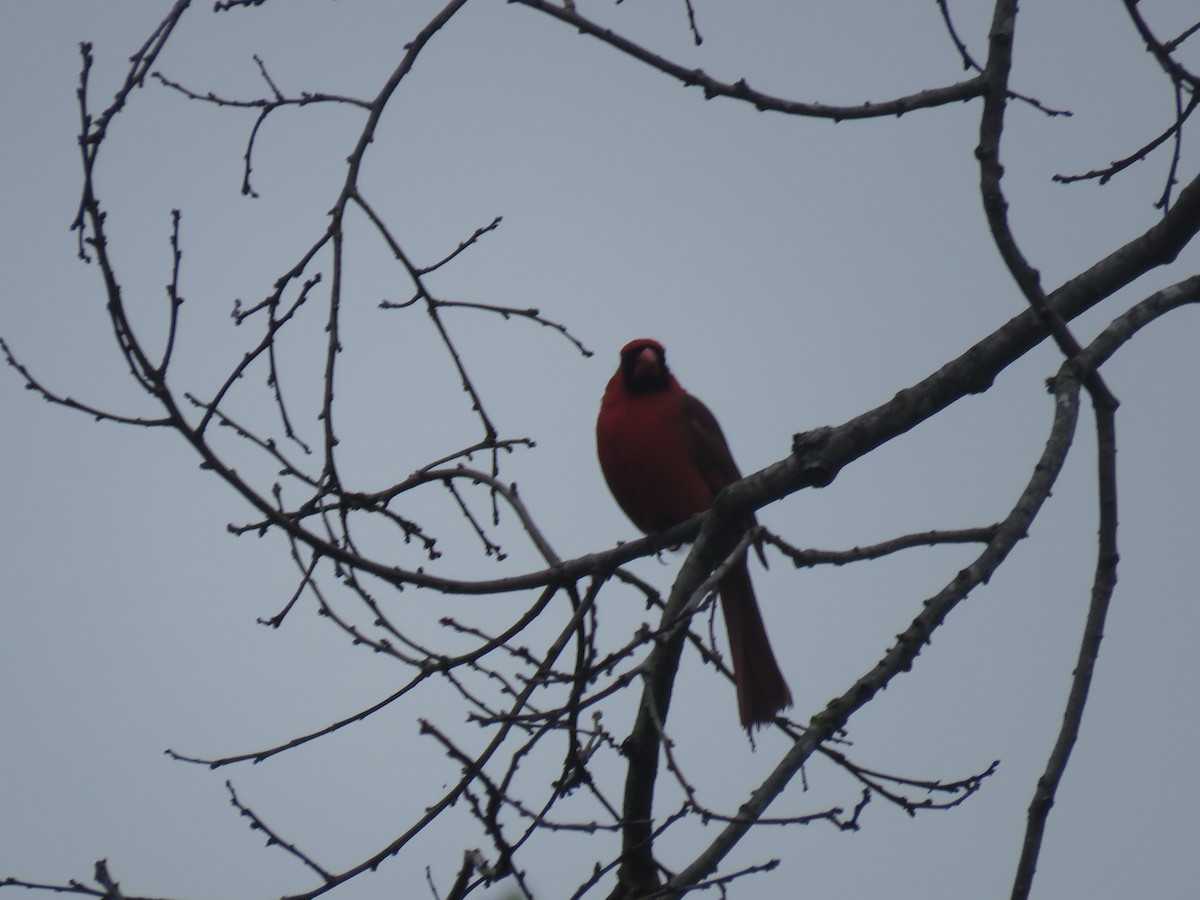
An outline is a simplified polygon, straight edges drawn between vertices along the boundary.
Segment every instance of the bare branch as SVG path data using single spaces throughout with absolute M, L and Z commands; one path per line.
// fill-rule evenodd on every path
M 1152 152 L 1168 140 L 1172 140 L 1176 146 L 1174 157 L 1176 164 L 1178 160 L 1179 137 L 1183 126 L 1200 103 L 1200 95 L 1193 95 L 1185 108 L 1179 110 L 1175 120 L 1165 130 L 1131 154 L 1100 169 L 1096 169 L 1080 174 L 1068 175 L 1059 173 L 1051 177 L 1053 181 L 1064 184 L 1087 180 L 1095 180 L 1101 185 L 1105 184 L 1115 175 L 1146 159 Z M 1164 208 L 1170 205 L 1164 201 L 1160 201 L 1157 205 Z
M 767 94 L 751 88 L 743 78 L 733 83 L 718 81 L 700 69 L 690 69 L 665 59 L 617 33 L 580 14 L 573 6 L 557 5 L 549 0 L 511 0 L 557 19 L 688 86 L 701 87 L 706 99 L 725 97 L 749 103 L 759 110 L 838 121 L 902 115 L 915 110 L 937 107 L 972 99 L 981 95 L 984 85 L 983 79 L 978 76 L 953 84 L 882 101 L 870 101 L 857 105 L 836 105 L 801 102 Z
M 360 175 L 415 63 L 468 2 L 450 0 L 396 51 L 391 70 L 368 100 L 320 92 L 289 92 L 257 53 L 248 100 L 186 87 L 153 69 L 188 4 L 178 1 L 132 58 L 110 104 L 93 114 L 91 45 L 82 45 L 78 95 L 82 190 L 75 222 L 79 253 L 100 277 L 99 295 L 120 358 L 157 415 L 126 415 L 50 390 L 0 341 L 0 350 L 27 387 L 48 402 L 124 424 L 173 429 L 192 447 L 199 462 L 249 504 L 230 532 L 284 537 L 295 579 L 258 622 L 280 632 L 295 610 L 314 611 L 344 642 L 401 669 L 382 698 L 259 750 L 208 758 L 165 751 L 173 759 L 214 768 L 265 760 L 383 713 L 408 714 L 435 683 L 450 697 L 448 727 L 421 709 L 422 747 L 449 758 L 457 774 L 434 799 L 370 848 L 331 870 L 281 837 L 227 785 L 233 806 L 304 869 L 314 887 L 291 900 L 321 896 L 378 867 L 453 809 L 491 843 L 488 852 L 464 846 L 443 874 L 457 899 L 502 879 L 528 898 L 536 881 L 525 872 L 538 836 L 597 834 L 595 861 L 575 897 L 616 876 L 612 898 L 678 895 L 727 885 L 777 866 L 777 860 L 721 872 L 730 851 L 757 826 L 788 827 L 824 822 L 845 831 L 863 827 L 873 798 L 909 813 L 953 809 L 983 787 L 997 763 L 965 777 L 913 777 L 864 767 L 847 755 L 852 717 L 914 663 L 953 610 L 997 571 L 1040 514 L 1073 444 L 1082 389 L 1087 389 L 1097 416 L 1100 525 L 1091 604 L 1058 740 L 1034 793 L 1012 896 L 1027 897 L 1055 795 L 1078 734 L 1117 576 L 1115 399 L 1098 374 L 1107 360 L 1150 322 L 1200 297 L 1200 274 L 1179 280 L 1127 308 L 1108 311 L 1109 326 L 1084 346 L 1068 324 L 1146 274 L 1175 261 L 1200 230 L 1200 176 L 1179 189 L 1184 130 L 1200 100 L 1195 78 L 1175 54 L 1200 24 L 1165 42 L 1152 33 L 1132 0 L 1126 11 L 1175 92 L 1174 123 L 1108 168 L 1055 180 L 1108 180 L 1169 142 L 1173 147 L 1159 221 L 1050 291 L 1013 228 L 1001 151 L 1010 102 L 1023 102 L 1051 116 L 1061 113 L 1013 90 L 1016 0 L 996 0 L 985 61 L 977 62 L 943 0 L 936 3 L 967 79 L 901 96 L 844 107 L 780 97 L 679 64 L 584 15 L 573 0 L 513 0 L 682 85 L 788 116 L 868 120 L 979 99 L 976 162 L 987 229 L 1027 309 L 877 408 L 793 436 L 789 455 L 726 488 L 709 511 L 661 533 L 563 560 L 540 519 L 500 468 L 508 453 L 534 447 L 533 437 L 504 437 L 491 361 L 474 353 L 463 320 L 496 328 L 520 318 L 556 331 L 586 357 L 592 351 L 545 302 L 508 306 L 483 288 L 439 290 L 468 250 L 485 240 L 505 240 L 498 216 L 420 259 L 408 239 L 428 223 L 404 220 Z M 181 387 L 190 359 L 181 212 L 170 213 L 167 299 L 125 296 L 108 206 L 99 199 L 100 156 L 134 93 L 150 73 L 178 108 L 198 102 L 255 118 L 245 142 L 242 192 L 256 197 L 250 178 L 260 129 L 275 110 L 335 103 L 366 113 L 349 133 L 344 175 L 328 200 L 329 218 L 298 243 L 283 272 L 233 303 L 231 332 L 245 337 L 200 390 Z M 912 599 L 911 622 L 864 673 L 810 720 L 777 718 L 769 738 L 787 745 L 770 772 L 737 806 L 711 802 L 705 778 L 668 724 L 679 663 L 688 647 L 711 674 L 730 676 L 708 600 L 720 578 L 761 536 L 799 567 L 858 563 L 921 547 L 975 543 L 968 565 L 946 554 L 926 554 L 947 567 L 940 592 Z M 831 484 L 842 470 L 992 383 L 1050 336 L 1064 359 L 1051 383 L 1054 418 L 1025 484 L 1000 522 L 965 528 L 936 527 L 836 550 L 802 549 L 771 533 L 739 534 L 754 511 L 802 490 Z M 449 358 L 460 393 L 452 408 L 469 429 L 364 482 L 345 400 L 360 318 L 414 331 Z M 830 769 L 849 786 L 847 801 L 805 811 L 772 809 L 780 793 L 800 774 L 804 786 Z M 667 598 L 622 565 L 694 541 Z M 0 880 L 0 886 L 109 898 L 127 897 L 101 860 L 92 886 Z M 679 869 L 659 844 L 689 823 L 719 826 Z M 360 289 L 356 267 L 360 232 L 368 231 L 393 283 Z M 624 741 L 625 709 L 612 700 L 641 690 L 641 706 Z M 659 773 L 684 801 L 663 815 Z M 624 620 L 599 595 L 611 585 L 627 605 Z M 692 0 L 683 0 L 692 41 L 702 41 Z M 264 0 L 225 0 L 218 12 L 257 6 Z M 623 795 L 616 798 L 612 765 L 624 765 Z M 834 765 L 804 772 L 816 752 Z M 305 328 L 324 329 L 314 351 Z
M 240 801 L 231 782 L 226 780 L 225 785 L 230 797 L 230 804 L 238 811 L 240 815 L 249 819 L 251 829 L 263 832 L 267 837 L 267 845 L 281 847 L 328 883 L 331 877 L 327 871 L 316 863 L 306 854 L 291 843 L 285 841 L 273 830 L 251 809 Z
M 761 533 L 763 540 L 777 548 L 791 559 L 795 567 L 812 567 L 823 564 L 843 565 L 863 560 L 876 559 L 904 550 L 922 546 L 935 546 L 943 544 L 976 543 L 988 543 L 994 538 L 998 525 L 984 527 L 941 531 L 937 530 L 904 535 L 875 544 L 842 551 L 805 550 L 793 547 L 778 536 L 765 529 Z
M 1067 364 L 1055 383 L 1055 419 L 1042 454 L 1024 491 L 984 551 L 937 594 L 922 603 L 923 609 L 873 669 L 813 718 L 808 728 L 742 808 L 746 821 L 730 823 L 692 862 L 666 885 L 678 891 L 705 878 L 744 836 L 751 822 L 757 819 L 819 746 L 845 726 L 851 716 L 900 673 L 910 670 L 921 649 L 948 615 L 974 588 L 986 581 L 1022 537 L 1051 490 L 1070 447 L 1077 417 L 1080 374 Z M 704 550 L 703 537 L 690 555 L 695 558 Z M 626 870 L 634 848 L 627 847 Z M 631 878 L 628 884 L 646 884 Z

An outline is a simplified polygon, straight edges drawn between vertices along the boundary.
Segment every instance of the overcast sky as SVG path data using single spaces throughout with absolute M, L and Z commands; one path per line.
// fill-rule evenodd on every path
M 787 456 L 793 432 L 843 422 L 930 373 L 1023 309 L 989 239 L 977 193 L 977 103 L 840 125 L 761 112 L 681 86 L 536 12 L 494 0 L 475 0 L 432 41 L 388 108 L 362 174 L 364 187 L 418 262 L 433 262 L 499 214 L 504 224 L 437 276 L 445 298 L 541 309 L 597 353 L 588 360 L 552 329 L 462 311 L 447 317 L 502 434 L 537 440 L 504 464 L 562 557 L 597 551 L 634 535 L 601 481 L 593 450 L 594 414 L 620 345 L 637 336 L 661 339 L 678 378 L 716 412 L 746 473 Z M 251 831 L 227 801 L 226 777 L 246 803 L 331 869 L 346 867 L 390 842 L 457 772 L 416 729 L 422 715 L 469 734 L 452 694 L 431 694 L 266 764 L 213 771 L 168 760 L 162 750 L 217 757 L 273 746 L 387 697 L 407 675 L 348 642 L 303 603 L 279 632 L 254 624 L 283 606 L 297 583 L 284 543 L 226 532 L 254 515 L 176 435 L 103 423 L 43 402 L 9 369 L 0 374 L 3 578 L 0 582 L 0 875 L 54 883 L 87 878 L 102 856 L 128 892 L 177 897 L 270 897 L 315 886 L 310 873 Z M 823 825 L 762 831 L 729 858 L 730 869 L 782 858 L 734 897 L 1008 897 L 1030 796 L 1056 735 L 1087 607 L 1095 545 L 1094 456 L 1088 416 L 1050 504 L 994 580 L 963 603 L 909 672 L 851 721 L 852 756 L 864 765 L 917 778 L 953 780 L 1002 762 L 983 790 L 958 809 L 909 817 L 877 799 L 853 835 Z M 1193 898 L 1200 883 L 1195 537 L 1200 530 L 1195 388 L 1200 317 L 1184 308 L 1120 351 L 1104 374 L 1120 400 L 1121 576 L 1080 741 L 1051 817 L 1034 897 Z M 235 298 L 255 303 L 321 233 L 363 118 L 356 109 L 313 106 L 274 114 L 257 137 L 253 199 L 238 192 L 253 114 L 196 103 L 153 83 L 132 96 L 97 173 L 119 275 L 145 335 L 162 334 L 171 208 L 182 209 L 184 318 L 177 361 L 178 387 L 209 393 L 251 340 L 228 317 Z M 0 334 L 50 388 L 119 413 L 155 412 L 129 381 L 107 322 L 98 272 L 75 259 L 79 41 L 94 42 L 93 106 L 103 108 L 169 2 L 3 1 L 0 34 Z M 1013 87 L 1074 116 L 1053 118 L 1014 104 L 1003 149 L 1016 236 L 1051 289 L 1153 224 L 1169 158 L 1162 152 L 1106 184 L 1052 185 L 1052 174 L 1089 171 L 1132 152 L 1171 122 L 1173 95 L 1116 5 L 1058 1 L 1021 7 Z M 763 511 L 762 520 L 799 547 L 843 549 L 915 531 L 985 525 L 1005 516 L 1036 462 L 1054 411 L 1042 384 L 1061 361 L 1047 345 L 1012 367 L 987 394 L 969 399 L 844 471 L 829 489 L 802 492 Z M 933 2 L 695 4 L 704 45 L 693 47 L 682 3 L 576 1 L 578 7 L 683 64 L 794 99 L 857 104 L 956 81 L 964 74 Z M 349 243 L 343 465 L 365 491 L 385 487 L 479 433 L 425 314 L 377 309 L 409 290 L 381 242 L 358 223 Z M 203 3 L 188 12 L 157 68 L 194 90 L 247 99 L 265 94 L 256 53 L 281 89 L 373 97 L 438 2 L 281 0 L 222 16 Z M 963 547 L 910 552 L 865 565 L 795 572 L 781 557 L 753 577 L 802 721 L 871 667 L 929 597 L 978 551 Z M 751 751 L 736 725 L 733 693 L 688 659 L 677 689 L 671 731 L 708 800 L 731 811 L 787 748 L 775 734 Z M 444 894 L 467 846 L 489 847 L 464 811 L 338 897 L 427 897 L 425 866 Z M 558 836 L 522 862 L 539 897 L 565 896 L 616 838 Z M 856 786 L 821 762 L 770 811 L 794 815 L 858 800 Z M 1200 253 L 1191 246 L 1174 265 L 1129 287 L 1076 325 L 1084 341 L 1136 299 L 1196 271 Z M 986 55 L 986 4 L 950 3 L 971 52 Z M 468 557 L 463 577 L 516 573 L 538 564 L 516 547 L 507 564 Z M 638 597 L 611 589 L 604 613 L 634 629 L 646 616 Z M 445 601 L 460 618 L 497 614 L 523 598 Z M 681 555 L 633 566 L 666 591 Z M 434 621 L 445 609 L 406 591 L 412 614 Z M 1179 179 L 1191 180 L 1199 157 L 1185 148 Z M 689 859 L 687 841 L 662 849 L 674 863 Z M 1170 35 L 1165 5 L 1142 3 Z

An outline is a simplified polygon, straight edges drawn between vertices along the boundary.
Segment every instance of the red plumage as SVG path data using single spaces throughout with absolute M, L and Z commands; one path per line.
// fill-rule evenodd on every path
M 637 339 L 622 348 L 620 366 L 607 385 L 597 422 L 597 448 L 600 465 L 613 497 L 637 527 L 647 533 L 663 530 L 709 508 L 719 491 L 741 477 L 719 425 L 705 405 L 682 388 L 666 366 L 664 347 L 652 339 Z M 760 613 L 743 553 L 720 579 L 719 591 L 730 644 L 741 723 L 748 729 L 771 721 L 778 712 L 792 705 L 791 695 L 772 651 Z

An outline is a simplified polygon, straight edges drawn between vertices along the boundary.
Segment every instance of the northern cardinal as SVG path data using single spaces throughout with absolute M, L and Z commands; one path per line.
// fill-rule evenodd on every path
M 639 529 L 648 534 L 671 527 L 709 508 L 722 488 L 742 478 L 718 422 L 706 406 L 683 389 L 667 367 L 663 345 L 645 337 L 628 343 L 621 351 L 620 366 L 607 384 L 596 425 L 598 458 L 607 483 L 619 506 Z M 791 695 L 773 654 L 760 613 L 743 553 L 731 566 L 718 585 L 730 645 L 741 723 L 746 729 L 772 721 L 776 713 L 792 704 Z

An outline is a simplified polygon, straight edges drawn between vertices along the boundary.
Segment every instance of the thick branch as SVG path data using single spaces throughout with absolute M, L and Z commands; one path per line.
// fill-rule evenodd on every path
M 741 808 L 739 820 L 726 825 L 714 841 L 668 883 L 667 890 L 680 890 L 695 884 L 710 875 L 817 748 L 844 727 L 851 716 L 900 673 L 909 670 L 923 646 L 948 615 L 975 587 L 986 582 L 1025 533 L 1051 491 L 1071 444 L 1078 413 L 1079 375 L 1064 371 L 1056 381 L 1054 422 L 1045 448 L 1024 491 L 984 551 L 936 595 L 925 601 L 921 612 L 874 667 L 843 694 L 833 700 L 818 714 L 768 777 Z

